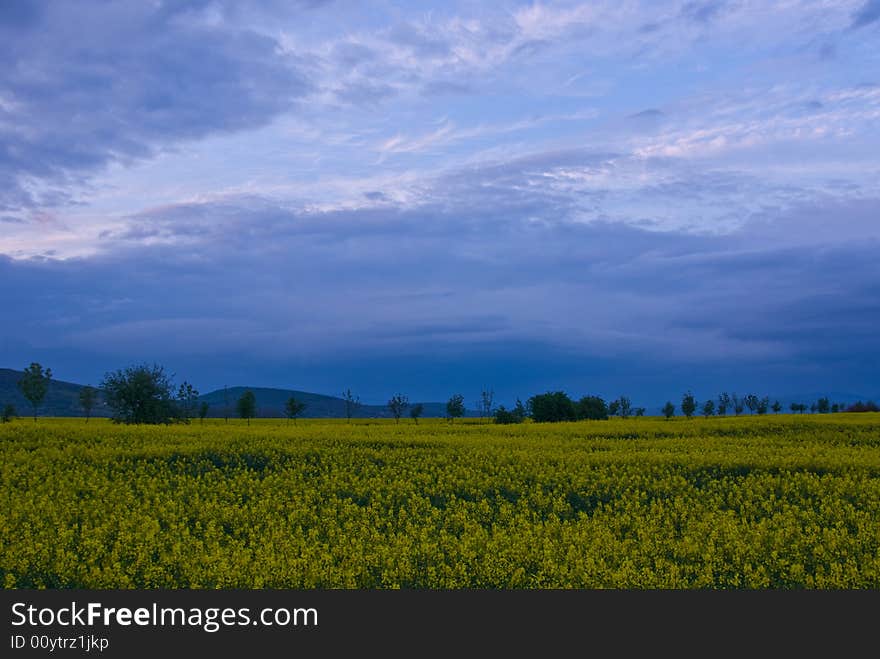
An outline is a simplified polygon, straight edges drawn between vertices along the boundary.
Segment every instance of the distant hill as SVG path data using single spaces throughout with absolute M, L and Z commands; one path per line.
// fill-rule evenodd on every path
M 302 416 L 306 418 L 345 418 L 345 402 L 338 397 L 286 389 L 237 386 L 210 392 L 200 396 L 199 400 L 209 402 L 209 417 L 223 417 L 227 404 L 229 417 L 236 417 L 235 403 L 246 389 L 253 391 L 256 396 L 258 417 L 284 417 L 284 404 L 292 396 L 308 405 Z M 84 417 L 78 396 L 84 385 L 52 379 L 46 397 L 39 410 L 39 416 L 55 416 Z M 27 416 L 32 413 L 30 405 L 17 387 L 22 371 L 0 368 L 0 408 L 11 402 L 19 416 Z M 826 395 L 832 403 L 852 403 L 858 400 L 880 402 L 880 394 L 873 396 L 863 396 L 849 392 L 832 392 L 828 394 L 814 392 L 798 395 L 770 396 L 771 402 L 778 399 L 787 414 L 791 402 L 811 403 Z M 358 418 L 390 418 L 391 414 L 385 405 L 364 405 L 357 409 L 354 416 Z M 445 417 L 445 402 L 424 402 L 423 417 Z M 91 416 L 109 417 L 110 413 L 99 392 L 98 401 Z M 660 407 L 647 407 L 647 415 L 661 415 Z M 678 415 L 680 399 L 672 399 Z M 478 416 L 474 410 L 468 410 L 466 416 Z
M 200 396 L 199 400 L 209 403 L 209 417 L 223 417 L 228 400 L 228 413 L 230 417 L 236 417 L 235 403 L 247 388 L 253 391 L 256 396 L 258 417 L 284 417 L 284 404 L 292 396 L 308 405 L 302 416 L 306 418 L 345 418 L 345 403 L 342 398 L 294 390 L 240 386 L 211 392 Z M 79 393 L 84 385 L 51 379 L 45 400 L 39 409 L 38 416 L 85 417 L 79 402 Z M 21 393 L 17 384 L 24 372 L 0 368 L 0 407 L 11 403 L 19 416 L 24 417 L 32 413 L 31 406 Z M 352 416 L 359 418 L 390 418 L 391 414 L 384 405 L 361 405 Z M 424 404 L 423 417 L 445 417 L 445 403 L 428 402 Z M 99 392 L 98 401 L 92 413 L 94 417 L 110 417 L 110 412 Z M 468 416 L 475 415 L 468 411 Z
M 46 396 L 38 411 L 38 416 L 53 416 L 84 417 L 85 415 L 79 402 L 79 393 L 83 385 L 52 379 L 49 385 Z M 21 393 L 17 385 L 24 372 L 20 371 L 0 368 L 0 407 L 10 404 L 14 406 L 18 415 L 24 417 L 32 414 L 32 409 L 30 404 Z M 109 417 L 110 413 L 99 392 L 97 403 L 92 412 L 92 416 L 99 417 Z
M 258 417 L 283 417 L 285 404 L 291 396 L 307 405 L 302 417 L 307 418 L 345 418 L 345 402 L 342 398 L 294 390 L 238 386 L 214 391 L 200 396 L 199 401 L 209 402 L 209 417 L 224 417 L 226 408 L 230 417 L 236 417 L 236 402 L 248 388 L 255 394 Z M 352 415 L 356 418 L 390 418 L 391 414 L 386 406 L 361 404 Z M 445 403 L 433 402 L 424 402 L 424 417 L 445 417 Z

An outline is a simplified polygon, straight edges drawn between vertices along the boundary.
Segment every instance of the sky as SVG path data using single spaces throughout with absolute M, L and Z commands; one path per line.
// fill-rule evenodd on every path
M 880 0 L 499 2 L 185 1 L 76 2 L 0 2 L 0 338 L 0 367 L 19 368 L 38 360 L 61 380 L 97 384 L 108 370 L 154 362 L 205 392 L 228 385 L 281 387 L 337 395 L 347 387 L 372 404 L 400 391 L 414 400 L 444 400 L 459 391 L 471 402 L 489 387 L 503 404 L 549 390 L 629 398 L 653 409 L 691 389 L 700 399 L 727 390 L 781 396 L 814 391 L 880 396 Z

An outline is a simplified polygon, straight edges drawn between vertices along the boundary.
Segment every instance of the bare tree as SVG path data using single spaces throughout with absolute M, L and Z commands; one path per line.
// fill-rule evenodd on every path
M 481 392 L 479 403 L 481 417 L 481 421 L 483 417 L 489 418 L 493 416 L 494 402 L 494 390 L 490 389 L 486 389 Z
M 345 414 L 348 421 L 350 423 L 352 417 L 360 407 L 361 405 L 359 397 L 353 395 L 349 387 L 342 394 L 345 410 Z

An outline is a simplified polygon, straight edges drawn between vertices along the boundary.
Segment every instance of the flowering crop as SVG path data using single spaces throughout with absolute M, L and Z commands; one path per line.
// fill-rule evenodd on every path
M 225 424 L 220 420 L 185 426 L 120 426 L 97 420 L 56 419 L 0 425 L 0 580 L 10 588 L 880 588 L 880 414 L 658 420 L 651 418 L 505 426 L 425 420 L 420 422 L 305 420 L 295 426 L 272 420 Z

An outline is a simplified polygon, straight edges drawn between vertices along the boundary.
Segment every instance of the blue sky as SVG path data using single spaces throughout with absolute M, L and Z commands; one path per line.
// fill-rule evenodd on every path
M 676 2 L 342 2 L 300 1 L 12 2 L 0 5 L 0 366 L 19 368 L 39 360 L 65 380 L 97 383 L 105 371 L 142 361 L 157 362 L 204 391 L 230 385 L 280 386 L 335 394 L 348 387 L 375 403 L 400 390 L 414 399 L 444 400 L 458 390 L 472 401 L 483 387 L 493 387 L 502 403 L 547 390 L 629 397 L 652 408 L 690 388 L 702 398 L 723 389 L 782 395 L 804 392 L 880 393 L 880 0 Z

